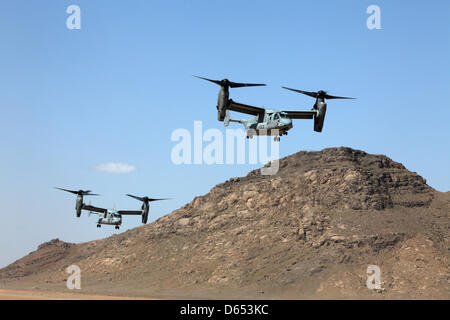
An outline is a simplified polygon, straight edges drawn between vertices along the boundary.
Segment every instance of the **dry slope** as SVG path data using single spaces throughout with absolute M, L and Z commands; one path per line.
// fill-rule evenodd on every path
M 449 298 L 448 237 L 448 221 L 450 210 L 450 194 L 438 192 L 428 186 L 423 178 L 385 156 L 368 154 L 362 151 L 342 147 L 326 149 L 319 152 L 300 152 L 282 159 L 279 172 L 273 176 L 261 176 L 258 170 L 250 172 L 246 177 L 234 178 L 213 188 L 208 194 L 196 198 L 190 203 L 150 224 L 102 240 L 74 245 L 54 240 L 40 246 L 37 251 L 0 270 L 0 285 L 8 287 L 32 287 L 50 290 L 64 290 L 65 268 L 73 263 L 81 267 L 83 291 L 90 293 L 162 297 L 241 298 Z M 378 265 L 381 270 L 382 290 L 368 290 L 366 286 L 368 265 Z

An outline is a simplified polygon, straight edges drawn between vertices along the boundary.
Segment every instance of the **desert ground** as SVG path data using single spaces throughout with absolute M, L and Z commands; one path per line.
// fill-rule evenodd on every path
M 48 291 L 26 290 L 22 290 L 0 289 L 0 300 L 125 300 L 144 300 L 149 298 L 137 298 L 125 297 L 109 296 L 93 295 L 77 293 L 50 292 Z

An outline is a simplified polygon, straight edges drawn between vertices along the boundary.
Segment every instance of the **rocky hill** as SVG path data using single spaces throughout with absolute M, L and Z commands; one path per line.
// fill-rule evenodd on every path
M 68 244 L 56 239 L 44 244 L 27 256 L 0 270 L 0 287 L 31 288 L 65 291 L 66 268 L 74 263 L 82 269 L 82 292 L 132 296 L 205 298 L 449 298 L 449 244 L 448 233 L 450 206 L 450 194 L 438 192 L 428 186 L 423 178 L 383 155 L 374 155 L 344 147 L 326 149 L 319 152 L 300 152 L 280 160 L 280 170 L 275 176 L 261 176 L 258 170 L 250 172 L 246 177 L 234 178 L 216 186 L 207 194 L 196 198 L 191 202 L 154 222 L 105 239 L 79 244 Z M 369 290 L 366 286 L 368 265 L 378 265 L 381 271 L 381 290 Z

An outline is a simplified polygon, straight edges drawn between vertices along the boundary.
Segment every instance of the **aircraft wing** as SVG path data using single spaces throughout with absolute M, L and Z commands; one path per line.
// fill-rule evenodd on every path
M 84 210 L 96 212 L 103 213 L 107 213 L 107 209 L 97 207 L 89 205 L 83 205 L 82 209 Z
M 121 210 L 117 211 L 118 214 L 123 215 L 142 215 L 142 210 L 138 211 L 128 210 Z
M 289 118 L 294 119 L 313 119 L 313 118 L 316 113 L 315 111 L 281 111 L 283 112 L 287 114 L 288 114 Z
M 230 99 L 229 103 L 227 107 L 227 110 L 254 115 L 264 114 L 265 110 L 264 108 L 257 107 L 238 103 Z

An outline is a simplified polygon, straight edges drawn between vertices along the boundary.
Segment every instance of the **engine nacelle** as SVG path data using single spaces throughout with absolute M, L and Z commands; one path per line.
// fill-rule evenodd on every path
M 227 87 L 222 86 L 219 91 L 217 104 L 218 116 L 218 121 L 224 121 L 226 115 L 226 111 L 229 103 L 229 92 Z
M 83 206 L 83 197 L 82 195 L 78 195 L 77 197 L 76 204 L 76 208 L 75 206 L 76 212 L 76 216 L 79 218 L 81 215 L 82 210 Z
M 224 120 L 226 116 L 226 110 L 225 108 L 221 109 L 218 108 L 218 110 L 217 117 L 218 121 L 224 121 Z
M 321 132 L 323 128 L 324 121 L 326 112 L 327 104 L 322 102 L 318 102 L 316 106 L 317 113 L 316 114 L 314 117 L 314 131 L 319 132 Z
M 148 218 L 149 206 L 148 202 L 144 202 L 142 206 L 142 223 L 145 224 L 147 223 Z

